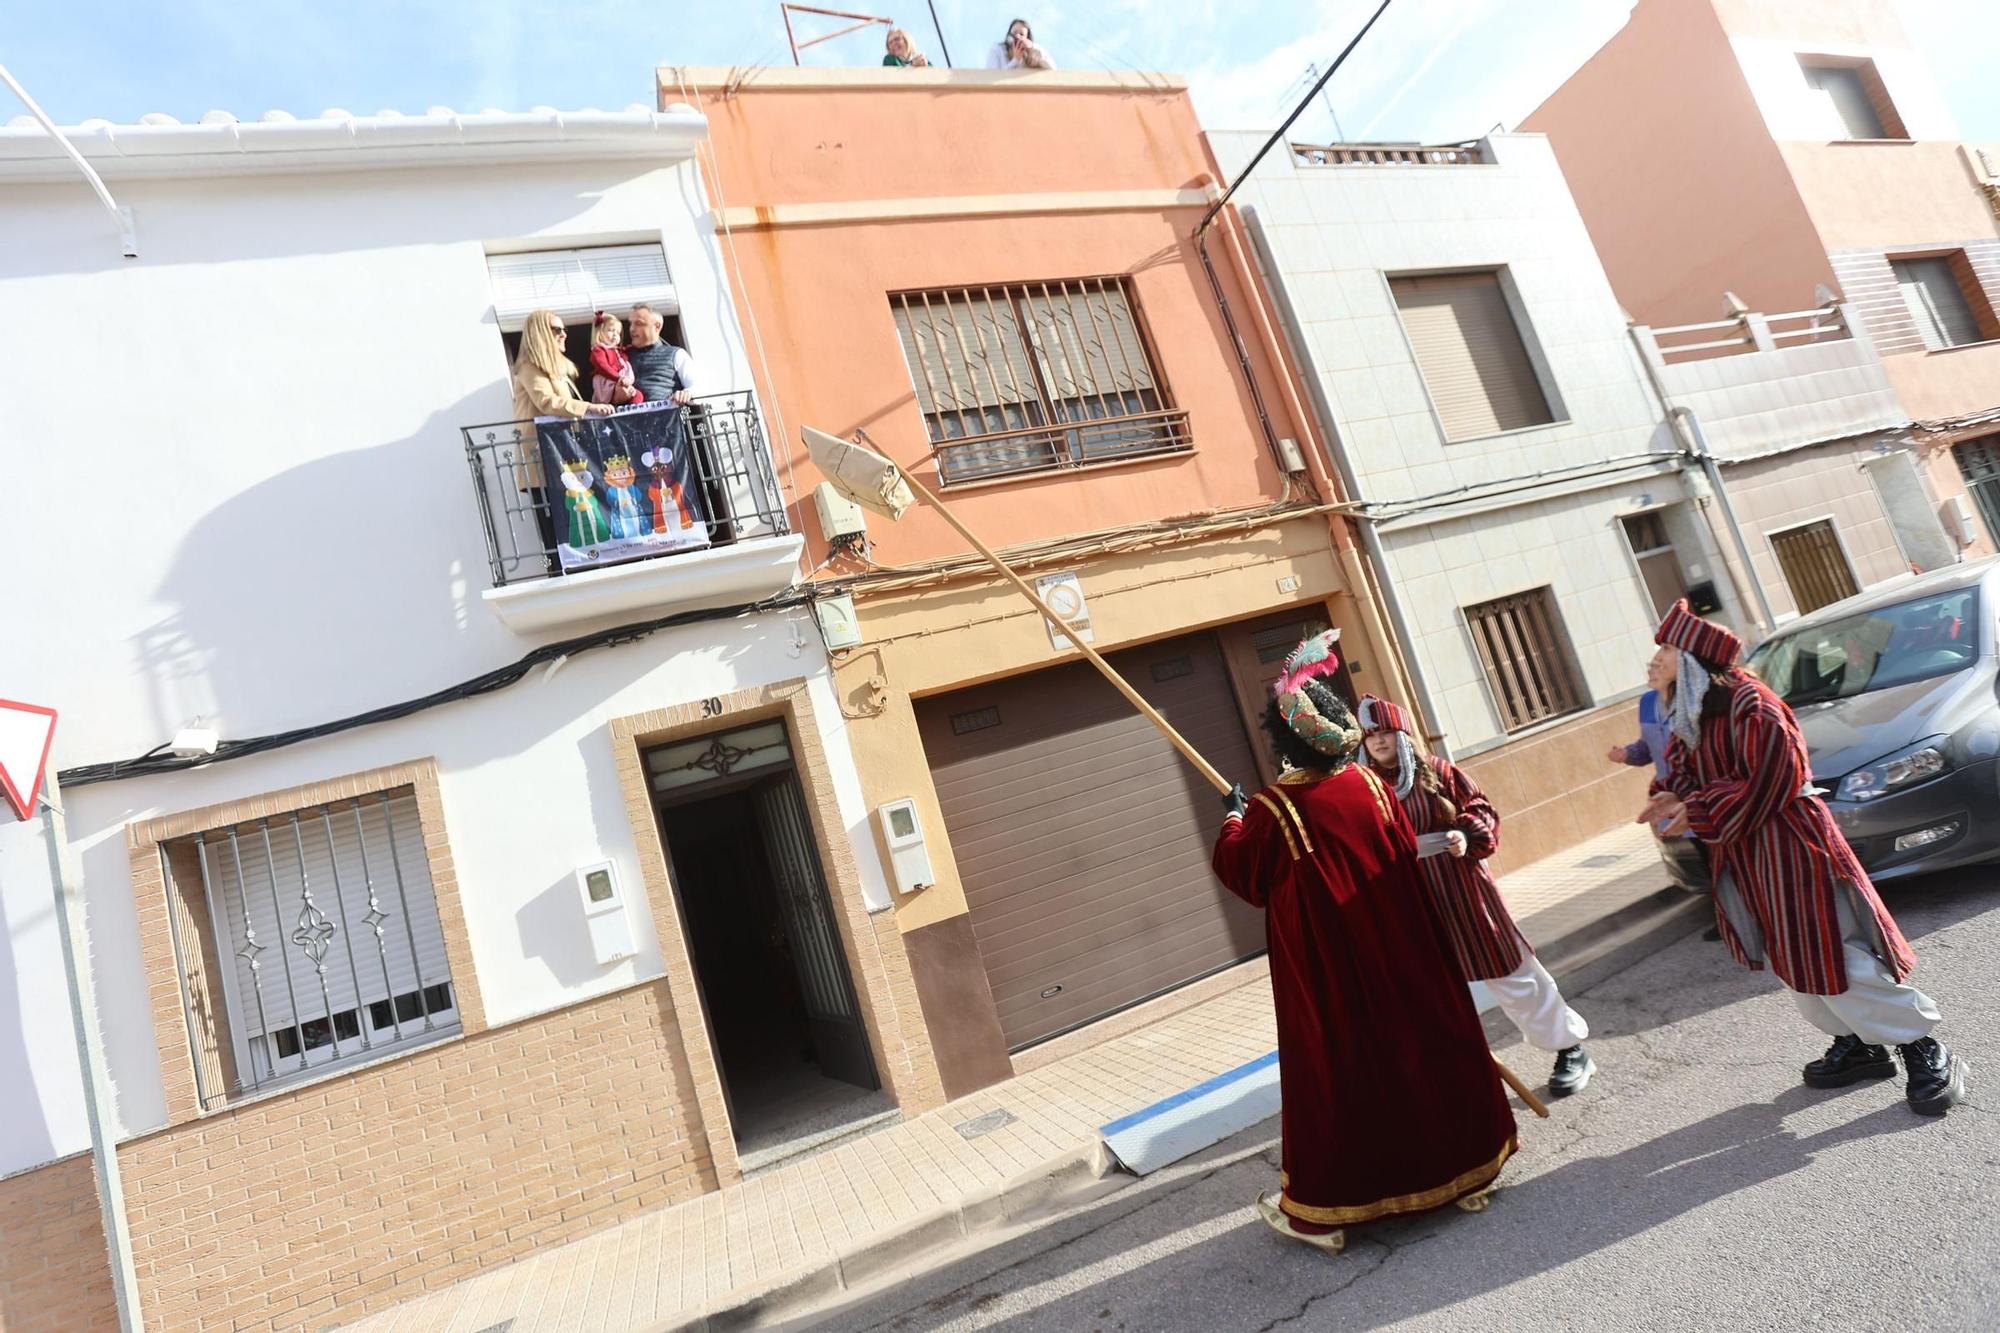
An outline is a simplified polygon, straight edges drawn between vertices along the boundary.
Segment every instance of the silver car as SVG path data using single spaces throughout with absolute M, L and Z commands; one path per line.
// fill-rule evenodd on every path
M 1836 603 L 1785 626 L 1755 649 L 1749 665 L 1793 707 L 1809 746 L 1813 775 L 1840 827 L 1873 880 L 1884 880 L 2000 858 L 2000 676 L 1995 614 L 2000 612 L 2000 557 L 1953 567 Z

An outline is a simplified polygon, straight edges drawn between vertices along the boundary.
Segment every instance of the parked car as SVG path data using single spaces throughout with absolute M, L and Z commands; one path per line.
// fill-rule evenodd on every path
M 1996 612 L 2000 612 L 2000 557 L 1953 567 L 1833 604 L 1783 627 L 1753 652 L 1749 665 L 1793 707 L 1808 744 L 1814 780 L 1866 870 L 1878 881 L 2000 858 L 2000 666 L 1996 659 Z

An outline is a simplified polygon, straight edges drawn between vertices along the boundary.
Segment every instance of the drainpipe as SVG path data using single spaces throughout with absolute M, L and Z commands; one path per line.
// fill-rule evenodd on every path
M 1751 559 L 1751 554 L 1727 492 L 1716 460 L 1709 447 L 1698 419 L 1690 409 L 1680 406 L 1669 408 L 1669 417 L 1689 442 L 1691 454 L 1701 463 L 1710 486 L 1718 501 L 1762 621 L 1761 627 L 1766 633 L 1775 628 L 1775 617 Z
M 1279 338 L 1261 296 L 1265 289 L 1259 283 L 1235 228 L 1241 223 L 1233 209 L 1220 214 L 1220 227 L 1233 275 L 1248 295 L 1263 348 L 1270 358 L 1290 416 L 1306 439 L 1302 452 L 1315 488 L 1322 496 L 1344 500 L 1352 496 L 1352 478 L 1340 484 L 1328 473 L 1325 459 L 1336 452 L 1325 445 L 1317 418 L 1306 410 L 1298 395 L 1285 341 Z M 1346 514 L 1329 515 L 1329 528 L 1344 578 L 1354 598 L 1367 634 L 1380 651 L 1380 661 L 1387 663 L 1392 688 L 1417 705 L 1421 723 L 1430 733 L 1443 730 L 1425 692 L 1412 674 L 1407 632 L 1392 632 L 1376 570 L 1361 556 Z M 1205 236 L 1197 236 L 1197 250 L 1205 256 Z
M 1388 576 L 1389 567 L 1375 517 L 1362 512 L 1354 516 L 1368 560 L 1362 562 L 1356 552 L 1343 515 L 1334 517 L 1337 528 L 1347 539 L 1341 545 L 1344 567 L 1356 567 L 1357 585 L 1379 596 L 1392 633 L 1383 641 L 1396 647 L 1393 655 L 1405 673 L 1411 699 L 1416 705 L 1434 752 L 1448 760 L 1453 757 L 1442 727 L 1442 716 L 1423 670 L 1407 613 L 1393 579 Z M 1361 491 L 1349 457 L 1339 443 L 1339 434 L 1312 348 L 1302 335 L 1298 309 L 1283 269 L 1273 261 L 1267 245 L 1258 245 L 1269 292 L 1287 332 L 1294 362 L 1301 370 L 1313 407 L 1311 418 L 1340 477 L 1339 494 L 1358 500 Z M 1252 226 L 1252 239 L 1261 241 L 1261 234 Z
M 1715 457 L 1693 410 L 1671 403 L 1662 378 L 1664 363 L 1650 327 L 1628 323 L 1628 331 L 1654 396 L 1687 454 L 1699 462 L 1722 512 L 1741 565 L 1741 578 L 1730 568 L 1731 579 L 1747 609 L 1753 599 L 1761 616 L 1761 630 L 1766 633 L 1775 628 L 1775 618 L 1758 576 Z

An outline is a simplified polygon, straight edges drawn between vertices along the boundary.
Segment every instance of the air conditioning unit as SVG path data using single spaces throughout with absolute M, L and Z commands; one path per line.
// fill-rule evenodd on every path
M 860 507 L 840 494 L 831 483 L 822 482 L 815 487 L 813 494 L 816 515 L 822 533 L 829 541 L 866 534 L 864 512 Z

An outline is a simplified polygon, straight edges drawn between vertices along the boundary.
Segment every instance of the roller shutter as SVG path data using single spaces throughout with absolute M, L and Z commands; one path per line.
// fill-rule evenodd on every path
M 1208 860 L 1222 810 L 1214 791 L 1092 668 L 1079 662 L 918 702 L 920 729 L 1005 1038 L 1015 1049 L 1158 994 L 1264 950 L 1264 921 L 1215 881 Z M 1217 768 L 1253 784 L 1257 772 L 1216 636 L 1204 633 L 1113 654 L 1110 660 Z

